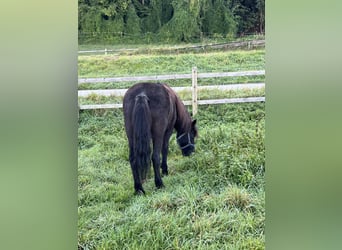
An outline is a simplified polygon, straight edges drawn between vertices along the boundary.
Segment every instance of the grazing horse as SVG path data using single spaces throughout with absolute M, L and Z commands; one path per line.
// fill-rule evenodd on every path
M 195 138 L 197 135 L 196 120 L 192 120 L 183 103 L 172 89 L 167 85 L 163 83 L 138 83 L 127 90 L 123 100 L 123 107 L 125 127 L 129 145 L 129 159 L 133 175 L 135 194 L 141 193 L 145 194 L 142 184 L 150 167 L 151 159 L 151 141 L 153 145 L 152 160 L 154 172 L 155 184 L 157 188 L 164 187 L 160 172 L 160 166 L 162 170 L 162 175 L 168 175 L 167 157 L 170 138 L 175 128 L 177 135 L 177 142 L 184 156 L 189 156 L 195 149 Z M 160 154 L 162 154 L 162 160 L 160 165 Z

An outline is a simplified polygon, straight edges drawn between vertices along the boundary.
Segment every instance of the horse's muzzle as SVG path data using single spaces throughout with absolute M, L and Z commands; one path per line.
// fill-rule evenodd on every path
M 185 156 L 190 156 L 195 150 L 194 146 L 191 146 L 187 147 L 188 148 L 182 150 L 182 155 Z

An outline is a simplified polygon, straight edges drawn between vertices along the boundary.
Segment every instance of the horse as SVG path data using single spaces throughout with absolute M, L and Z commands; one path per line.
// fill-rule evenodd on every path
M 196 119 L 193 120 L 182 102 L 175 92 L 166 83 L 156 83 L 145 82 L 138 83 L 129 88 L 125 94 L 123 100 L 123 108 L 125 129 L 129 146 L 129 160 L 133 176 L 134 184 L 135 194 L 145 194 L 142 184 L 146 179 L 146 175 L 150 167 L 152 157 L 155 185 L 157 189 L 164 187 L 160 172 L 161 166 L 163 176 L 168 175 L 167 157 L 168 153 L 169 141 L 174 129 L 177 133 L 176 140 L 182 152 L 183 156 L 190 156 L 195 150 L 195 139 L 198 135 L 198 131 L 196 125 Z M 163 156 L 160 165 L 160 154 Z M 151 141 L 153 146 L 153 150 L 151 153 Z

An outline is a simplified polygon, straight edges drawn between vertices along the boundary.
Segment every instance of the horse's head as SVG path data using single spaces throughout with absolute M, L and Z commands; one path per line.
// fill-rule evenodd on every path
M 177 142 L 179 146 L 182 151 L 183 156 L 190 156 L 193 151 L 194 153 L 195 147 L 195 138 L 197 137 L 198 133 L 196 125 L 196 120 L 193 120 L 191 123 L 191 127 L 190 131 L 182 134 L 177 137 Z

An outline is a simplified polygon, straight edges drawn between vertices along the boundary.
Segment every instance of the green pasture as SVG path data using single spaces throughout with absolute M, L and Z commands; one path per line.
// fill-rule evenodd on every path
M 169 168 L 169 175 L 163 178 L 165 188 L 156 191 L 152 173 L 144 186 L 146 196 L 134 196 L 133 180 L 128 159 L 128 146 L 124 128 L 122 109 L 104 110 L 81 110 L 79 116 L 78 143 L 78 237 L 79 249 L 265 249 L 265 143 L 265 103 L 246 103 L 241 104 L 201 105 L 196 116 L 199 132 L 195 153 L 189 157 L 183 157 L 175 141 L 175 134 L 171 137 L 168 160 Z M 264 56 L 265 50 L 259 50 L 203 53 L 191 54 L 154 54 L 117 56 L 113 55 L 79 56 L 79 78 L 189 73 L 194 65 L 201 72 L 218 72 L 229 71 L 262 70 L 265 65 Z M 199 99 L 212 99 L 236 97 L 265 96 L 265 88 L 257 90 L 223 91 L 200 91 L 198 95 Z M 254 82 L 264 82 L 264 76 L 247 77 L 199 79 L 199 85 L 211 85 Z M 118 96 L 105 97 L 92 95 L 87 98 L 79 98 L 79 104 L 122 103 L 122 97 Z M 127 88 L 135 83 L 89 84 L 79 85 L 79 89 L 96 89 Z M 171 86 L 191 86 L 191 80 L 164 81 Z M 182 100 L 191 100 L 191 94 L 185 91 L 178 93 Z
M 171 74 L 190 74 L 193 66 L 197 67 L 199 73 L 220 72 L 246 71 L 251 70 L 263 70 L 265 66 L 264 55 L 266 50 L 260 49 L 258 50 L 238 51 L 203 53 L 175 54 L 165 55 L 151 54 L 123 56 L 105 55 L 79 56 L 79 64 L 78 68 L 79 74 L 79 78 L 100 77 L 140 76 Z M 265 75 L 259 76 L 228 77 L 216 78 L 203 78 L 198 79 L 198 86 L 219 85 L 224 85 L 240 83 L 256 83 L 265 82 Z M 214 99 L 236 97 L 264 96 L 265 90 L 260 90 L 228 91 L 202 91 L 198 93 L 199 99 Z M 78 90 L 109 89 L 119 89 L 128 88 L 137 82 L 113 82 L 109 83 L 85 83 L 78 86 Z M 79 104 L 90 104 L 121 103 L 123 98 L 119 96 L 112 96 L 108 97 L 92 95 L 86 98 L 82 97 L 79 98 Z M 182 87 L 191 86 L 191 79 L 179 79 L 177 80 L 166 80 L 165 82 L 172 87 Z M 186 92 L 180 93 L 180 97 L 185 100 L 191 100 L 191 93 Z
M 163 178 L 165 186 L 163 190 L 155 190 L 153 176 L 144 184 L 147 196 L 134 196 L 133 183 L 128 158 L 128 147 L 123 125 L 122 110 L 104 111 L 81 111 L 79 122 L 79 140 L 78 215 L 78 244 L 86 249 L 264 249 L 265 205 L 264 183 L 265 161 L 264 133 L 265 129 L 265 106 L 262 102 L 253 104 L 239 104 L 202 106 L 196 117 L 198 121 L 199 135 L 196 145 L 196 151 L 191 157 L 183 157 L 175 141 L 174 134 L 171 138 L 169 157 L 169 176 Z
M 264 61 L 265 52 L 264 48 L 259 50 L 235 51 L 227 51 L 204 53 L 196 53 L 178 54 L 172 53 L 168 55 L 162 54 L 125 55 L 121 56 L 117 55 L 79 55 L 78 64 L 78 73 L 80 78 L 95 77 L 133 76 L 157 75 L 168 74 L 191 73 L 192 67 L 196 66 L 201 73 L 216 72 L 227 72 L 251 70 L 261 70 L 265 68 L 265 59 Z

